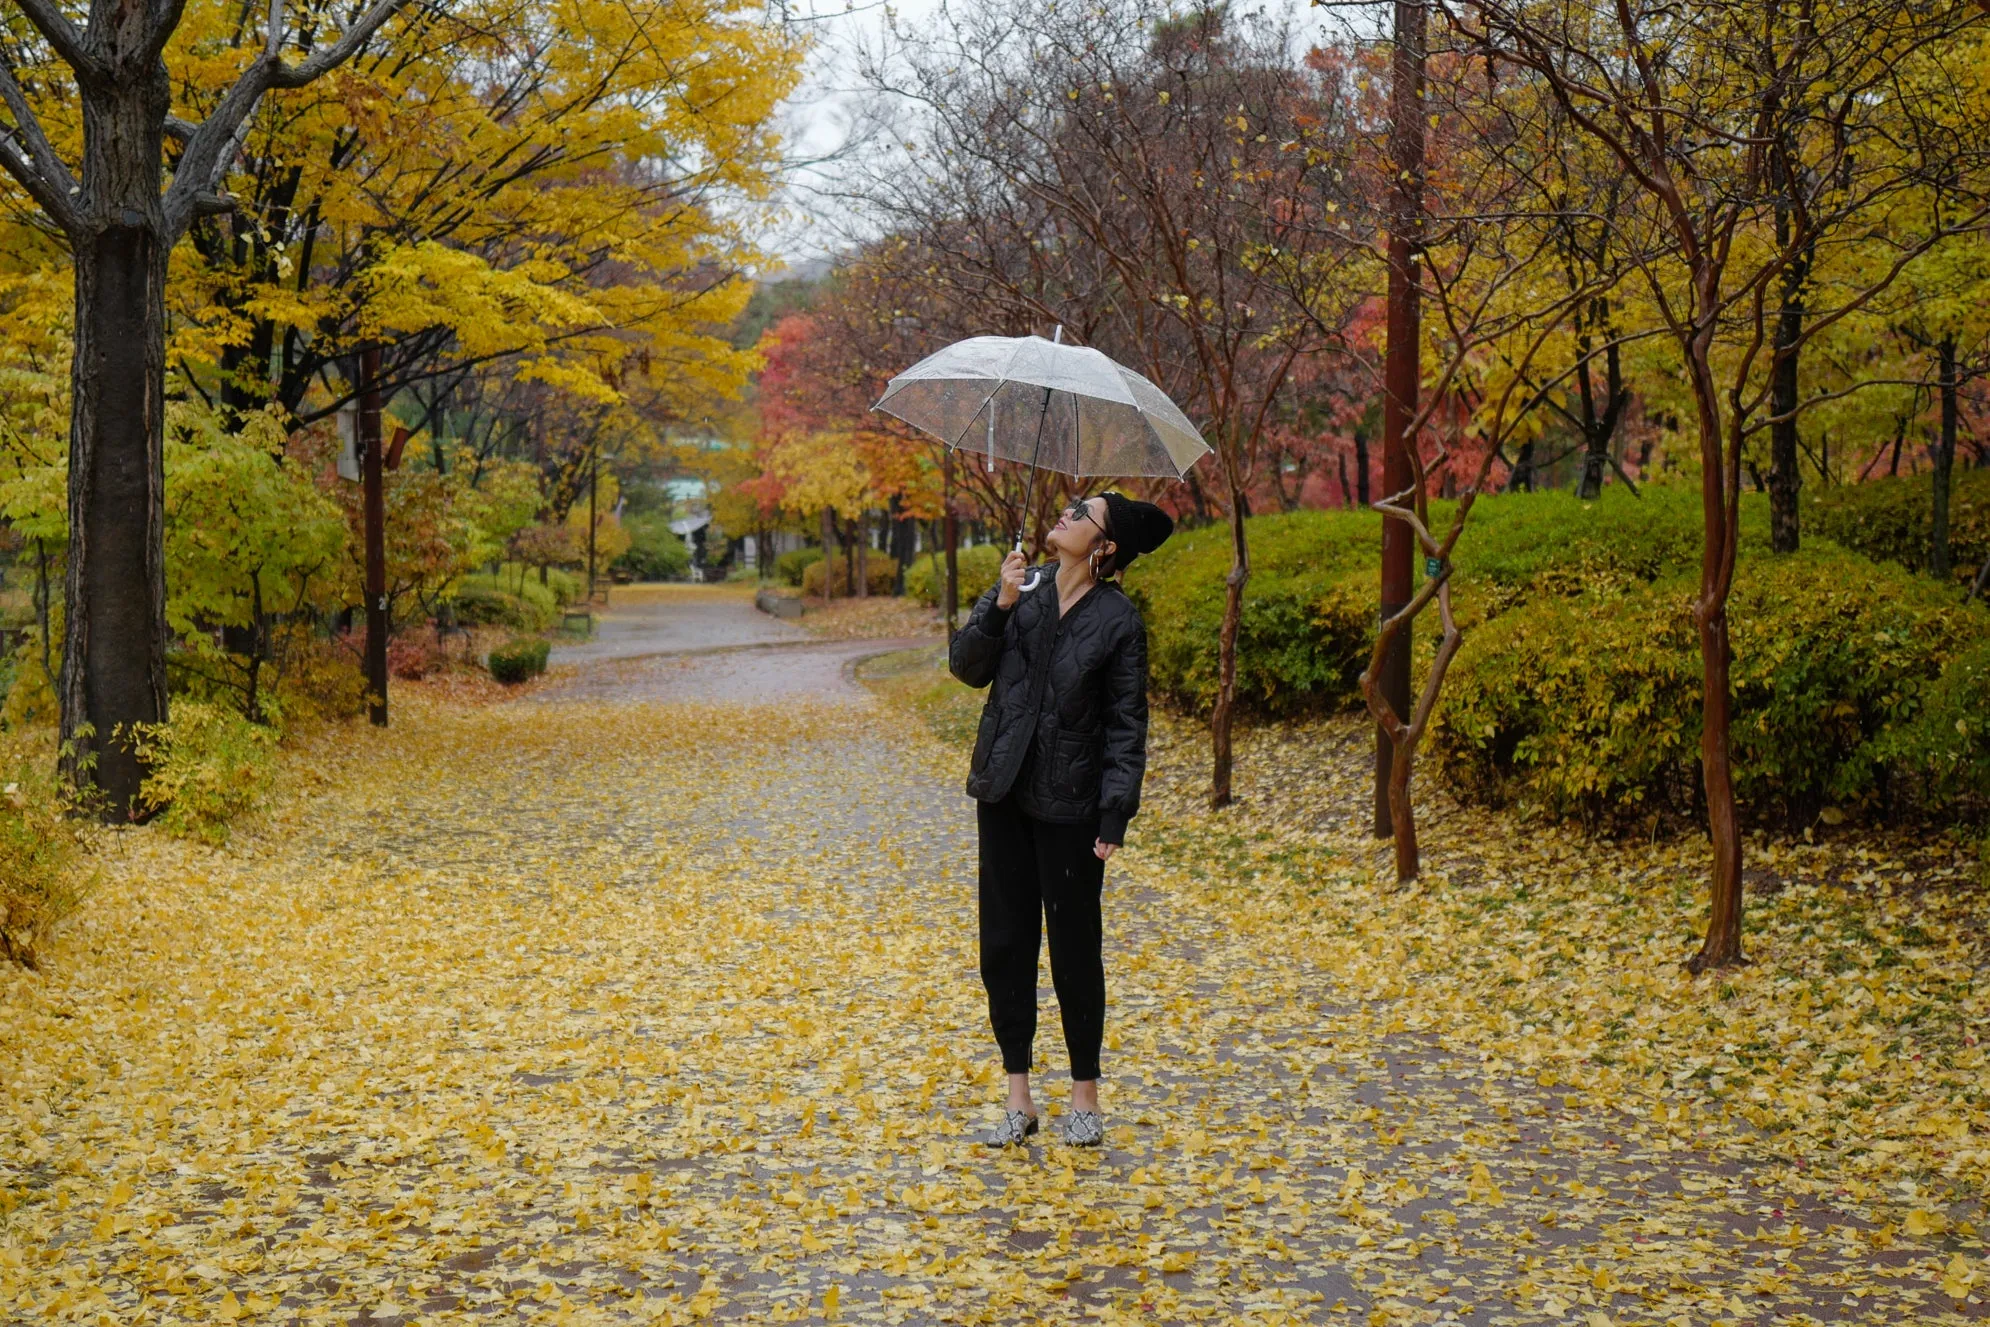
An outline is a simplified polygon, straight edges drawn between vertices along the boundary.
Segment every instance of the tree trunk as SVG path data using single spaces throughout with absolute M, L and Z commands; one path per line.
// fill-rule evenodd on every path
M 915 555 L 915 526 L 912 518 L 906 515 L 899 498 L 895 495 L 891 500 L 892 523 L 890 552 L 897 565 L 894 581 L 893 595 L 903 596 L 905 572 Z
M 1404 884 L 1417 879 L 1420 874 L 1420 849 L 1416 832 L 1410 788 L 1414 757 L 1412 742 L 1405 740 L 1392 751 L 1387 792 L 1392 820 L 1392 833 L 1397 883 Z
M 1212 760 L 1211 806 L 1220 808 L 1231 803 L 1233 762 L 1232 732 L 1236 689 L 1236 658 L 1244 587 L 1250 576 L 1245 510 L 1240 489 L 1233 476 L 1230 521 L 1233 546 L 1233 565 L 1226 578 L 1226 602 L 1219 634 L 1219 661 L 1218 694 L 1211 718 Z
M 357 424 L 361 449 L 364 525 L 366 637 L 365 674 L 367 680 L 369 723 L 381 727 L 388 725 L 388 638 L 390 633 L 385 564 L 385 517 L 383 451 L 381 419 L 382 401 L 378 386 L 379 350 L 370 346 L 359 354 L 359 408 Z M 593 546 L 590 526 L 588 591 L 591 603 L 593 590 Z M 590 487 L 590 514 L 592 518 L 593 491 Z
M 1425 147 L 1422 97 L 1427 16 L 1421 0 L 1395 0 L 1391 79 L 1390 150 L 1393 178 L 1388 206 L 1387 297 L 1382 440 L 1385 496 L 1391 500 L 1417 482 L 1411 449 L 1418 445 L 1412 433 L 1420 387 L 1420 317 L 1418 277 Z M 1414 591 L 1414 535 L 1403 521 L 1384 519 L 1380 553 L 1380 620 L 1388 620 L 1408 604 Z M 1410 707 L 1411 633 L 1407 622 L 1382 662 L 1379 686 L 1400 720 L 1407 721 Z M 1389 791 L 1392 781 L 1393 743 L 1379 723 L 1375 734 L 1374 833 L 1378 838 L 1393 834 Z
M 1741 839 L 1734 791 L 1730 745 L 1731 698 L 1730 681 L 1731 650 L 1724 594 L 1716 598 L 1705 587 L 1694 611 L 1703 661 L 1703 724 L 1701 756 L 1708 825 L 1713 854 L 1708 928 L 1700 950 L 1687 965 L 1694 973 L 1746 963 L 1741 943 L 1742 912 Z
M 72 236 L 75 306 L 69 484 L 70 528 L 65 596 L 65 643 L 59 688 L 64 772 L 80 786 L 95 785 L 105 819 L 129 819 L 140 813 L 139 792 L 147 771 L 134 749 L 134 727 L 163 723 L 167 719 L 165 586 L 163 527 L 164 246 L 159 242 L 158 135 L 145 141 L 142 97 L 98 107 L 86 123 L 121 140 L 104 148 L 138 178 L 124 194 L 142 205 L 121 209 L 119 222 L 87 236 Z
M 1534 463 L 1536 444 L 1535 439 L 1529 438 L 1521 444 L 1506 487 L 1508 491 L 1520 490 L 1532 493 L 1535 483 L 1535 467 Z
M 853 597 L 860 599 L 869 598 L 868 581 L 868 555 L 870 548 L 868 513 L 857 517 L 854 560 L 852 579 Z
M 1353 437 L 1356 456 L 1356 498 L 1361 509 L 1366 510 L 1371 503 L 1370 474 L 1371 465 L 1368 439 L 1365 433 L 1357 429 Z
M 820 513 L 820 534 L 824 556 L 822 566 L 823 573 L 822 596 L 825 604 L 833 598 L 833 573 L 838 552 L 836 537 L 835 519 L 831 510 L 825 506 Z
M 1930 570 L 1935 577 L 1946 581 L 1951 573 L 1949 537 L 1952 474 L 1957 442 L 1959 412 L 1956 339 L 1953 333 L 1943 335 L 1938 345 L 1940 375 L 1940 431 L 1933 459 Z
M 1795 553 L 1800 545 L 1799 491 L 1801 486 L 1798 427 L 1795 412 L 1799 403 L 1799 370 L 1798 347 L 1802 335 L 1804 314 L 1802 264 L 1793 264 L 1786 272 L 1782 287 L 1782 301 L 1776 325 L 1775 352 L 1771 373 L 1771 469 L 1768 477 L 1771 517 L 1771 548 L 1776 553 Z
M 1729 547 L 1739 539 L 1731 521 L 1730 486 L 1739 486 L 1739 476 L 1731 467 L 1743 441 L 1738 435 L 1730 441 L 1731 452 L 1723 448 L 1719 399 L 1710 362 L 1711 329 L 1698 329 L 1684 344 L 1696 397 L 1700 443 L 1703 532 L 1701 578 L 1694 614 L 1703 666 L 1702 784 L 1713 856 L 1708 927 L 1701 949 L 1686 965 L 1694 973 L 1746 963 L 1741 945 L 1742 895 L 1742 850 L 1731 763 L 1731 647 L 1726 609 L 1732 571 Z M 1714 305 L 1711 296 L 1702 292 L 1703 307 Z

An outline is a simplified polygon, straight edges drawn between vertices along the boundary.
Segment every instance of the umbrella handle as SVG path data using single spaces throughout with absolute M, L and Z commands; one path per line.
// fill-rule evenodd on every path
M 1044 573 L 1042 567 L 1032 568 L 1030 575 L 1021 588 L 1021 593 L 1027 593 L 1035 590 L 1041 584 Z M 1019 553 L 1024 552 L 1023 538 L 1019 531 L 1013 551 Z

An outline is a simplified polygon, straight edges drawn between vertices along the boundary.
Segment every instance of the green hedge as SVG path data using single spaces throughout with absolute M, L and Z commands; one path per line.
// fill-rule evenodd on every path
M 630 547 L 615 560 L 614 566 L 643 581 L 659 581 L 680 578 L 688 572 L 692 561 L 691 550 L 686 541 L 671 530 L 668 516 L 660 514 L 652 516 L 631 517 L 622 523 L 630 539 Z
M 463 624 L 500 625 L 527 632 L 545 631 L 559 616 L 561 609 L 581 596 L 581 578 L 556 568 L 547 568 L 543 584 L 539 570 L 508 562 L 498 573 L 480 572 L 459 577 L 452 591 L 455 616 Z
M 1005 551 L 996 544 L 982 544 L 958 549 L 956 555 L 960 609 L 964 614 L 998 579 Z M 946 576 L 943 552 L 936 550 L 916 557 L 907 567 L 905 573 L 905 593 L 930 606 L 939 608 L 943 596 Z
M 1267 713 L 1359 704 L 1356 682 L 1373 638 L 1382 516 L 1336 509 L 1251 517 L 1246 523 L 1253 566 L 1240 627 L 1238 690 L 1243 705 Z M 1641 498 L 1613 486 L 1592 503 L 1558 491 L 1494 495 L 1477 502 L 1456 558 L 1454 586 L 1457 614 L 1468 628 L 1539 596 L 1561 597 L 1602 588 L 1620 590 L 1697 567 L 1701 540 L 1698 494 L 1683 488 L 1647 488 Z M 1127 587 L 1147 618 L 1153 686 L 1157 697 L 1180 708 L 1206 713 L 1216 698 L 1217 642 L 1231 557 L 1228 527 L 1218 524 L 1182 532 L 1128 570 Z M 1767 549 L 1766 504 L 1752 495 L 1743 508 L 1744 557 Z M 1440 533 L 1451 517 L 1452 503 L 1434 502 L 1430 514 Z
M 1589 503 L 1563 491 L 1495 495 L 1478 501 L 1457 550 L 1454 593 L 1465 621 L 1478 621 L 1535 598 L 1627 589 L 1699 567 L 1703 534 L 1699 490 L 1683 486 L 1649 486 L 1636 495 L 1614 485 Z M 1741 556 L 1745 561 L 1769 550 L 1767 499 L 1750 493 L 1742 504 Z M 1446 519 L 1432 506 L 1440 532 Z
M 1874 559 L 1897 562 L 1915 572 L 1926 572 L 1930 564 L 1932 533 L 1932 480 L 1926 475 L 1883 478 L 1861 484 L 1835 486 L 1816 493 L 1802 511 L 1805 531 L 1823 536 Z M 1990 555 L 1990 469 L 1957 469 L 1952 474 L 1950 505 L 1950 561 L 1954 579 L 1967 585 Z
M 849 568 L 840 553 L 832 565 L 818 559 L 805 569 L 801 583 L 805 596 L 822 595 L 825 564 L 833 567 L 832 592 L 837 598 L 850 596 Z M 865 565 L 865 581 L 870 596 L 888 597 L 894 594 L 898 571 L 897 559 L 872 549 L 867 555 Z
M 521 639 L 493 649 L 488 656 L 487 667 L 494 679 L 507 685 L 521 683 L 544 672 L 549 658 L 550 643 L 543 639 Z
M 774 561 L 775 576 L 785 584 L 796 587 L 801 587 L 807 567 L 823 560 L 824 554 L 820 547 L 805 547 L 778 554 Z
M 1732 737 L 1738 796 L 1758 815 L 1777 810 L 1800 822 L 1825 805 L 1857 807 L 1883 804 L 1900 774 L 1920 774 L 1920 795 L 1933 807 L 1949 806 L 1966 789 L 1953 731 L 1938 741 L 1928 717 L 1972 704 L 1985 687 L 1979 646 L 1990 639 L 1990 611 L 1962 606 L 1952 594 L 1903 572 L 1818 541 L 1797 556 L 1743 559 L 1729 605 L 1734 648 Z M 1432 749 L 1453 782 L 1469 795 L 1495 804 L 1515 799 L 1550 814 L 1598 819 L 1644 807 L 1689 811 L 1698 803 L 1701 672 L 1690 606 L 1697 585 L 1683 574 L 1622 590 L 1605 587 L 1570 596 L 1544 595 L 1503 614 L 1473 634 L 1454 665 L 1433 729 Z M 1974 681 L 1954 671 L 1976 658 Z
M 1266 713 L 1288 713 L 1311 707 L 1353 703 L 1355 683 L 1372 636 L 1380 517 L 1364 512 L 1302 511 L 1252 518 L 1246 523 L 1254 572 L 1246 587 L 1239 637 L 1237 685 L 1241 704 Z M 1217 646 L 1232 556 L 1228 525 L 1215 524 L 1179 532 L 1156 552 L 1137 561 L 1126 573 L 1126 589 L 1143 614 L 1148 632 L 1151 688 L 1158 699 L 1198 713 L 1208 712 L 1217 695 Z

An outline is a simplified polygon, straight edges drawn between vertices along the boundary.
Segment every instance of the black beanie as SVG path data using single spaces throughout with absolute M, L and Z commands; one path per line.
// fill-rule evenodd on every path
M 1155 550 L 1172 534 L 1174 520 L 1159 507 L 1151 503 L 1128 498 L 1114 491 L 1102 494 L 1106 505 L 1109 536 L 1118 547 L 1113 561 L 1121 571 L 1138 556 Z

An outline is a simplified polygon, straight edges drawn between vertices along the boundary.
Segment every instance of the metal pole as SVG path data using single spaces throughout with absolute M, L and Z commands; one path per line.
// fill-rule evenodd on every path
M 1420 380 L 1420 315 L 1416 267 L 1421 226 L 1425 139 L 1422 99 L 1425 55 L 1426 16 L 1422 0 L 1395 0 L 1390 144 L 1394 178 L 1390 194 L 1382 486 L 1385 496 L 1401 493 L 1415 481 L 1408 448 L 1415 443 L 1406 434 L 1416 414 Z M 1382 536 L 1379 616 L 1386 621 L 1413 598 L 1413 537 L 1405 523 L 1384 518 Z M 1398 716 L 1406 720 L 1410 711 L 1411 633 L 1406 625 L 1381 663 L 1380 690 Z M 1378 724 L 1376 740 L 1374 833 L 1378 837 L 1393 836 L 1388 794 L 1394 748 Z
M 381 423 L 382 403 L 378 386 L 379 352 L 376 346 L 362 350 L 359 357 L 359 383 L 358 442 L 361 453 L 364 519 L 366 627 L 365 673 L 369 695 L 369 719 L 374 726 L 388 726 L 388 679 L 387 650 L 389 625 L 384 546 L 384 486 Z

